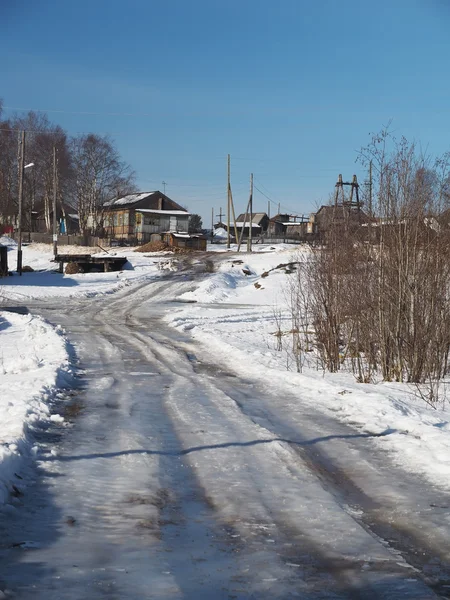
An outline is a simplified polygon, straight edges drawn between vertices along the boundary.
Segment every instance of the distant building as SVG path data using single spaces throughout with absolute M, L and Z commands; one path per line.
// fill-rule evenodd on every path
M 103 234 L 109 238 L 141 243 L 161 239 L 163 234 L 168 232 L 177 233 L 187 233 L 190 213 L 177 203 L 159 191 L 132 194 L 106 202 L 103 207 Z
M 79 218 L 75 208 L 65 203 L 58 203 L 56 208 L 57 228 L 57 233 L 64 234 L 74 235 L 79 234 Z M 31 212 L 31 232 L 46 233 L 52 230 L 53 224 L 53 209 L 49 209 L 48 217 L 50 225 L 49 229 L 46 219 L 46 210 L 42 207 L 36 210 Z
M 252 213 L 251 225 L 252 237 L 260 236 L 266 232 L 269 224 L 269 218 L 266 213 Z M 236 227 L 239 238 L 243 231 L 243 238 L 248 238 L 250 231 L 250 214 L 241 213 L 236 219 Z M 234 224 L 233 221 L 230 225 L 232 234 L 234 231 Z
M 305 241 L 312 240 L 316 231 L 314 225 L 314 214 L 309 217 L 303 216 L 284 214 L 278 214 L 273 217 L 270 220 L 267 233 L 267 237 L 273 239 L 281 239 L 295 241 Z
M 350 207 L 339 205 L 324 205 L 314 214 L 314 224 L 317 232 L 322 238 L 327 232 L 331 226 L 341 228 L 349 227 L 352 228 L 359 227 L 372 221 L 372 218 L 360 208 Z

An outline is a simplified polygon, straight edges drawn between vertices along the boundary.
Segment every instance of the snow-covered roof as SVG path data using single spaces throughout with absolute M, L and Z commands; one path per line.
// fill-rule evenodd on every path
M 133 204 L 150 196 L 157 192 L 153 191 L 151 192 L 147 192 L 131 194 L 125 196 L 120 198 L 115 198 L 104 203 L 104 206 L 120 206 L 124 205 Z
M 240 222 L 236 222 L 236 227 L 248 227 L 250 226 L 250 222 L 248 221 L 238 221 Z M 261 228 L 261 226 L 255 223 L 252 223 L 252 228 Z
M 283 222 L 282 224 L 286 226 L 298 226 L 304 224 L 304 222 L 296 222 L 291 221 L 287 222 Z
M 79 215 L 77 214 L 69 214 L 68 216 L 73 219 L 75 220 L 79 220 Z
M 189 212 L 182 210 L 172 210 L 152 209 L 136 209 L 136 212 L 143 213 L 159 214 L 180 215 L 189 216 L 190 214 Z
M 187 233 L 177 233 L 171 232 L 172 235 L 177 238 L 191 238 L 191 235 Z

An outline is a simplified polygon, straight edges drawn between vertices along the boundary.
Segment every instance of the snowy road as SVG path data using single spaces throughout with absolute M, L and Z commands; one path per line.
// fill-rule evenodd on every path
M 153 599 L 384 598 L 421 598 L 449 597 L 450 585 L 450 498 L 390 466 L 371 438 L 308 407 L 293 413 L 287 409 L 291 400 L 283 390 L 265 387 L 251 378 L 242 379 L 185 334 L 164 325 L 160 318 L 177 290 L 191 286 L 182 273 L 121 292 L 113 298 L 88 299 L 33 307 L 52 322 L 62 324 L 75 348 L 81 369 L 80 386 L 68 403 L 71 428 L 55 424 L 41 433 L 42 454 L 39 458 L 35 481 L 1 521 L 0 588 L 16 599 Z M 278 397 L 285 396 L 285 410 Z

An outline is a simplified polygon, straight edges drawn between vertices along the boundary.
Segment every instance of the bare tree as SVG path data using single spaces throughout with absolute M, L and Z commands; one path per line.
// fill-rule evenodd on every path
M 340 219 L 331 219 L 322 247 L 314 251 L 304 276 L 311 295 L 310 304 L 314 323 L 316 348 L 328 370 L 336 371 L 347 365 L 353 370 L 358 381 L 366 382 L 380 376 L 385 380 L 406 381 L 426 388 L 424 395 L 431 403 L 435 402 L 439 383 L 447 374 L 450 343 L 450 228 L 445 217 L 449 202 L 450 165 L 449 154 L 433 162 L 418 152 L 416 145 L 404 139 L 396 140 L 385 130 L 374 137 L 368 147 L 362 150 L 360 156 L 363 163 L 372 162 L 375 218 L 364 226 Z M 291 311 L 299 311 L 298 303 L 292 302 Z
M 31 210 L 43 210 L 45 223 L 47 231 L 51 230 L 51 217 L 53 190 L 53 146 L 57 151 L 57 157 L 58 201 L 61 202 L 63 195 L 67 195 L 72 174 L 71 165 L 71 160 L 67 143 L 67 135 L 61 127 L 50 122 L 45 114 L 30 111 L 24 116 L 13 116 L 9 123 L 17 138 L 17 132 L 26 131 L 26 147 L 25 162 L 32 162 L 34 166 L 27 175 L 24 182 L 24 214 L 25 222 L 30 221 L 26 224 L 31 227 Z M 17 140 L 12 145 L 17 154 Z
M 0 117 L 0 216 L 6 220 L 17 213 L 17 157 L 18 139 L 17 134 L 9 120 L 2 120 Z
M 78 211 L 81 233 L 85 234 L 89 229 L 98 230 L 103 226 L 104 203 L 114 197 L 127 194 L 134 191 L 134 174 L 129 166 L 121 160 L 118 152 L 110 138 L 90 134 L 73 137 L 70 144 L 73 163 L 75 181 L 73 190 L 76 206 Z
M 26 131 L 26 162 L 34 162 L 34 168 L 27 172 L 24 182 L 24 222 L 31 226 L 31 218 L 32 210 L 42 211 L 47 231 L 52 229 L 51 217 L 54 179 L 53 148 L 56 148 L 57 162 L 57 201 L 61 207 L 68 205 L 79 211 L 80 229 L 84 234 L 88 228 L 88 221 L 93 230 L 102 227 L 104 202 L 118 195 L 124 195 L 135 190 L 133 183 L 134 175 L 128 165 L 123 162 L 112 140 L 93 134 L 78 136 L 68 140 L 66 132 L 59 126 L 50 122 L 46 114 L 31 111 L 24 115 L 14 115 L 10 118 L 2 120 L 2 103 L 0 99 L 0 215 L 5 221 L 13 222 L 18 208 L 18 135 L 20 131 Z

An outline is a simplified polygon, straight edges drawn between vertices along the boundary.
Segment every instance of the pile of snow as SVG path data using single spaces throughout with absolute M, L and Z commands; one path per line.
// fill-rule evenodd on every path
M 58 389 L 70 382 L 71 372 L 65 338 L 61 329 L 55 329 L 41 318 L 29 315 L 25 316 L 3 311 L 0 315 L 0 337 L 1 341 L 0 362 L 0 504 L 4 504 L 12 493 L 19 493 L 25 481 L 21 474 L 28 460 L 36 453 L 37 449 L 33 442 L 32 431 L 44 422 L 64 422 L 63 416 L 51 414 L 51 403 Z
M 13 239 L 8 236 L 4 235 L 3 235 L 1 236 L 0 237 L 0 245 L 10 247 L 8 248 L 13 248 L 17 246 L 17 242 Z
M 218 240 L 223 240 L 227 239 L 228 235 L 227 232 L 224 228 L 220 227 L 215 229 L 214 228 L 213 237 Z

